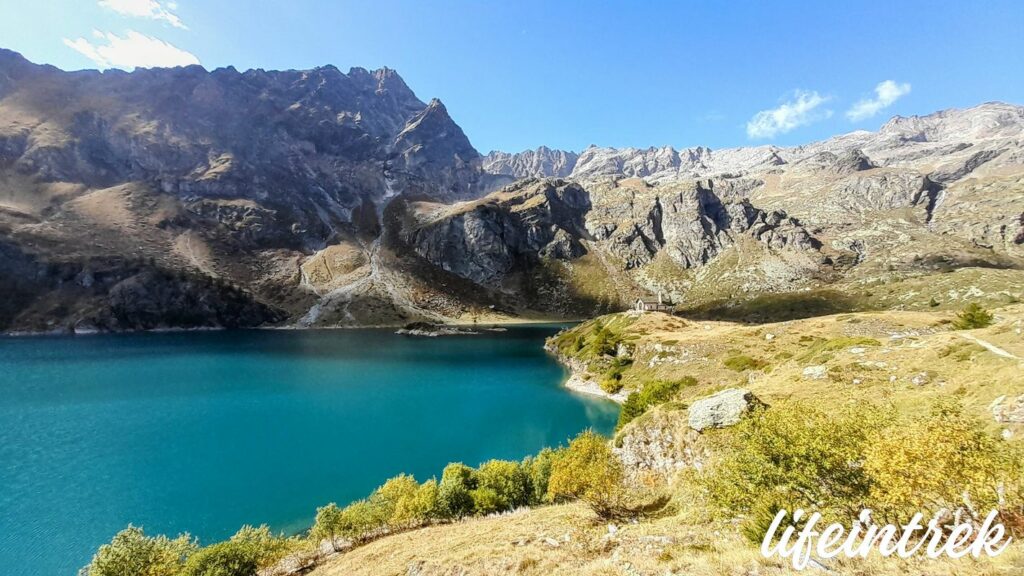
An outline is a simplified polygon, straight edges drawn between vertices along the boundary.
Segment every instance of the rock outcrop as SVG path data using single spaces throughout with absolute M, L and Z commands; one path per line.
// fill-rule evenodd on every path
M 494 283 L 511 272 L 527 268 L 542 257 L 571 261 L 587 252 L 581 242 L 589 238 L 583 221 L 590 208 L 589 193 L 576 184 L 555 180 L 534 181 L 528 180 L 477 201 L 455 205 L 439 216 L 432 215 L 431 219 L 404 231 L 405 239 L 419 255 L 446 271 L 481 284 Z
M 743 389 L 729 389 L 696 401 L 689 407 L 688 422 L 689 427 L 698 432 L 702 432 L 708 429 L 728 427 L 739 423 L 742 417 L 762 404 L 750 391 Z

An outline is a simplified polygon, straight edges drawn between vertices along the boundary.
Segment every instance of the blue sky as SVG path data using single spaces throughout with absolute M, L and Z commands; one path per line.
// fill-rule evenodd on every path
M 798 144 L 857 129 L 876 129 L 892 115 L 922 114 L 994 100 L 1024 104 L 1024 2 L 997 0 L 981 2 L 686 2 L 426 1 L 408 0 L 267 2 L 235 0 L 0 0 L 0 46 L 17 50 L 32 60 L 68 69 L 199 62 L 207 68 L 306 68 L 322 65 L 396 68 L 423 101 L 439 96 L 478 149 L 515 151 L 540 145 L 579 150 L 590 144 L 613 146 L 707 145 L 715 148 L 767 143 Z

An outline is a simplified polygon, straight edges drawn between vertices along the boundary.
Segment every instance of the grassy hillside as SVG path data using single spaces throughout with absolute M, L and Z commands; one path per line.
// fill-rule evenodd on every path
M 995 309 L 993 325 L 979 330 L 955 330 L 956 311 L 903 311 L 848 313 L 759 325 L 707 320 L 690 320 L 661 313 L 622 313 L 591 320 L 556 336 L 551 342 L 561 354 L 583 361 L 585 375 L 600 382 L 612 371 L 620 372 L 623 389 L 636 390 L 653 381 L 693 377 L 697 383 L 679 392 L 683 402 L 730 387 L 746 387 L 769 403 L 787 398 L 831 402 L 860 398 L 887 399 L 910 411 L 926 405 L 929 398 L 951 394 L 961 398 L 978 416 L 985 416 L 991 403 L 999 396 L 1024 393 L 1024 377 L 1020 376 L 1024 359 L 1024 305 L 1014 304 Z M 594 348 L 603 331 L 604 349 L 621 351 L 608 354 Z M 1000 354 L 983 346 L 987 343 L 1006 353 Z

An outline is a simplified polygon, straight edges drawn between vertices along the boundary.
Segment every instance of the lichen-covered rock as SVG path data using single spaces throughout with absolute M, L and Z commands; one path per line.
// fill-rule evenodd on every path
M 993 417 L 996 422 L 1005 423 L 1024 423 L 1024 394 L 1011 399 L 1004 395 L 997 398 L 990 406 Z
M 763 404 L 750 391 L 743 389 L 729 389 L 696 401 L 690 406 L 688 421 L 689 427 L 699 432 L 712 428 L 721 428 L 737 424 L 746 413 Z
M 679 470 L 689 467 L 700 469 L 708 457 L 707 451 L 700 446 L 698 433 L 688 428 L 684 411 L 661 408 L 648 413 L 630 423 L 618 436 L 614 451 L 623 464 L 628 482 L 642 484 L 652 481 L 664 482 L 670 480 Z
M 809 366 L 804 368 L 802 372 L 802 376 L 807 379 L 815 380 L 824 379 L 827 375 L 828 371 L 828 367 L 823 365 L 817 365 L 813 366 Z

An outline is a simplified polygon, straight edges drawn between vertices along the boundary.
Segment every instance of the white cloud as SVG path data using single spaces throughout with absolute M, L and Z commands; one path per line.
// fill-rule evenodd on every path
M 146 18 L 165 21 L 175 27 L 183 29 L 188 29 L 177 15 L 170 11 L 177 9 L 177 2 L 167 2 L 166 7 L 156 0 L 98 0 L 100 6 L 126 16 Z
M 863 99 L 854 104 L 846 113 L 847 118 L 854 122 L 872 117 L 882 110 L 886 108 L 911 91 L 911 85 L 907 83 L 898 84 L 892 80 L 887 80 L 878 84 L 875 89 L 876 99 Z
M 778 134 L 786 133 L 796 128 L 832 116 L 832 110 L 819 110 L 819 107 L 831 98 L 821 95 L 814 91 L 797 90 L 794 94 L 794 99 L 786 102 L 776 108 L 759 112 L 747 123 L 746 130 L 749 138 L 771 138 Z
M 64 44 L 84 55 L 101 68 L 119 68 L 130 69 L 138 67 L 174 67 L 200 63 L 197 57 L 162 40 L 148 36 L 132 30 L 127 31 L 123 37 L 113 33 L 106 33 L 94 30 L 95 43 L 82 37 L 75 40 L 63 39 Z

